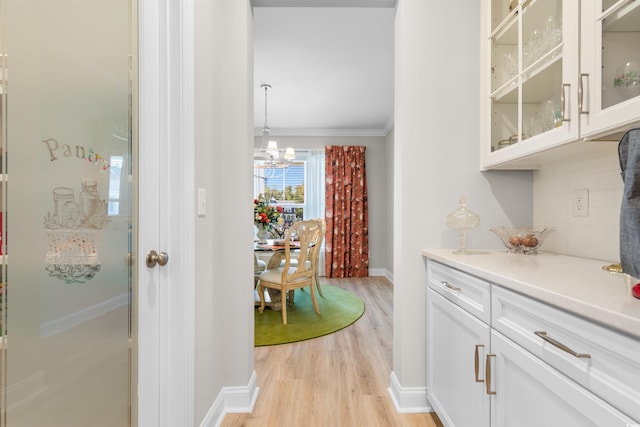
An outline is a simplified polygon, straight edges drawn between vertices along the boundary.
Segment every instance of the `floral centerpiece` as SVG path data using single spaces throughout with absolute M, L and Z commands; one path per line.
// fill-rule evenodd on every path
M 258 199 L 254 199 L 254 223 L 258 228 L 258 235 L 259 243 L 265 243 L 269 235 L 269 231 L 276 225 L 281 227 L 284 223 L 284 219 L 282 215 L 284 209 L 280 206 L 272 206 L 267 203 L 261 195 Z

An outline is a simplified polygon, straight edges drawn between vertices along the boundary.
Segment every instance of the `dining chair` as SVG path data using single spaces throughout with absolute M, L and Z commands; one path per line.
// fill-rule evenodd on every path
M 316 314 L 320 314 L 315 292 L 316 281 L 315 277 L 317 260 L 321 242 L 323 229 L 321 221 L 316 220 L 305 220 L 294 223 L 288 230 L 285 240 L 284 265 L 274 268 L 269 268 L 259 275 L 258 292 L 261 302 L 259 309 L 260 314 L 264 311 L 265 303 L 264 292 L 266 288 L 278 289 L 282 296 L 282 324 L 287 325 L 287 307 L 286 296 L 291 291 L 304 288 L 308 286 Z M 292 258 L 291 237 L 292 233 L 297 233 L 300 244 L 299 248 L 293 248 L 294 252 L 299 249 L 297 265 L 292 265 Z M 294 299 L 290 298 L 289 305 Z
M 322 248 L 322 244 L 324 239 L 326 227 L 326 223 L 324 219 L 312 219 L 311 221 L 315 221 L 319 222 L 322 228 L 318 244 L 319 248 L 316 252 L 316 265 L 314 277 L 315 282 L 315 286 L 320 296 L 324 297 L 321 287 L 319 279 L 319 275 L 320 269 L 319 259 Z M 297 258 L 291 258 L 291 265 L 296 266 L 298 262 Z M 310 257 L 307 257 L 307 263 L 310 263 Z M 281 263 L 281 266 L 284 266 L 284 259 Z M 290 294 L 292 298 L 294 294 Z
M 254 288 L 256 288 L 257 284 L 258 283 L 260 274 L 266 270 L 267 266 L 266 262 L 262 260 L 258 259 L 254 252 Z

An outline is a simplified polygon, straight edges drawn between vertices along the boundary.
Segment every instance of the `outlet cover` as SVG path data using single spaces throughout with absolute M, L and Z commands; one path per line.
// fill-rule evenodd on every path
M 589 215 L 589 193 L 588 189 L 578 189 L 572 191 L 572 215 L 575 217 L 585 217 Z

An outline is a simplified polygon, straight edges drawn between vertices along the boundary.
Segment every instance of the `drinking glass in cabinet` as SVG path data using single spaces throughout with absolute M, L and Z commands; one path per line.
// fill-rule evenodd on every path
M 558 0 L 551 1 L 547 0 L 530 3 L 530 5 L 523 10 L 522 44 L 523 68 L 524 69 L 549 56 L 553 56 L 557 55 L 562 39 L 562 2 Z

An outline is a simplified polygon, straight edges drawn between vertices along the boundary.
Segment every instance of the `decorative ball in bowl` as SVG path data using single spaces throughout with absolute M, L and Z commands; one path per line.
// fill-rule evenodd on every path
M 545 227 L 535 228 L 524 226 L 514 227 L 499 226 L 489 229 L 499 236 L 507 249 L 512 253 L 536 254 L 543 243 L 547 235 L 554 230 L 554 227 Z

